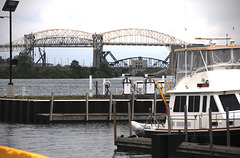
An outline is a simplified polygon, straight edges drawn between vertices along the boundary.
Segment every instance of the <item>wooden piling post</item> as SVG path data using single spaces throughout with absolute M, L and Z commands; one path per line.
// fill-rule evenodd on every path
M 229 107 L 226 107 L 226 120 L 227 134 L 227 146 L 230 146 L 230 142 L 231 144 L 230 140 L 230 136 L 229 123 Z
M 51 99 L 50 110 L 50 114 L 49 121 L 52 122 L 53 118 L 53 113 L 54 99 L 54 94 L 52 91 L 51 95 Z
M 213 140 L 212 126 L 212 110 L 213 109 L 209 108 L 209 135 L 210 149 L 210 155 L 212 158 L 212 154 Z
M 112 119 L 112 93 L 110 93 L 109 106 L 109 116 L 108 117 L 110 122 Z
M 132 100 L 131 101 L 132 109 L 131 113 L 132 111 L 132 121 L 134 118 L 134 107 L 135 97 L 133 92 L 132 95 Z
M 185 138 L 185 142 L 188 142 L 188 123 L 187 120 L 188 122 L 187 115 L 187 105 L 184 105 L 184 128 Z
M 168 133 L 171 133 L 171 123 L 170 112 L 170 108 L 171 107 L 167 106 L 167 110 L 168 120 Z
M 132 122 L 131 113 L 131 105 L 129 101 L 128 103 L 128 108 L 129 122 L 129 133 L 131 137 L 132 135 L 132 129 L 131 120 Z
M 86 93 L 86 116 L 85 120 L 88 121 L 88 114 L 89 104 L 88 97 L 88 93 Z
M 96 81 L 96 97 L 98 97 L 98 81 Z
M 156 117 L 156 101 L 157 95 L 156 90 L 155 88 L 154 99 L 154 111 L 152 112 L 154 112 L 153 116 Z
M 116 145 L 117 132 L 116 125 L 116 101 L 113 101 L 113 115 L 114 119 L 113 117 L 114 125 L 114 145 Z

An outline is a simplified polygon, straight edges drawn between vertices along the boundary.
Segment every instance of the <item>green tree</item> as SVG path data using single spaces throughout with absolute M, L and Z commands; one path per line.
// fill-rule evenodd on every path
M 31 57 L 27 55 L 22 55 L 17 57 L 18 61 L 18 64 L 19 68 L 25 70 L 23 71 L 29 70 L 33 70 L 34 68 L 34 63 Z
M 79 62 L 77 60 L 73 60 L 70 66 L 70 68 L 75 69 L 79 67 L 80 67 Z
M 34 63 L 31 57 L 27 55 L 21 55 L 16 57 L 18 60 L 18 68 L 19 78 L 33 78 L 34 76 L 33 77 L 31 73 L 34 69 Z
M 113 77 L 113 72 L 111 68 L 107 63 L 103 62 L 101 63 L 100 64 L 99 68 L 96 73 L 96 77 L 104 78 L 108 78 Z

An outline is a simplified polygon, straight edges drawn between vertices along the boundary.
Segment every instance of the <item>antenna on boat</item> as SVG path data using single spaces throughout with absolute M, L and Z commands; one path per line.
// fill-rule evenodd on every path
M 187 21 L 186 23 L 187 19 L 186 14 L 187 16 L 186 11 L 187 13 L 186 8 L 186 0 L 185 1 L 185 76 L 187 76 L 187 41 L 186 43 L 187 35 L 187 25 L 186 27 L 187 23 Z
M 232 39 L 229 37 L 222 37 L 208 38 L 197 37 L 194 39 L 199 40 L 209 40 L 210 47 L 211 46 L 215 46 L 216 44 L 216 40 L 230 40 Z M 232 42 L 230 41 L 230 46 L 235 42 Z

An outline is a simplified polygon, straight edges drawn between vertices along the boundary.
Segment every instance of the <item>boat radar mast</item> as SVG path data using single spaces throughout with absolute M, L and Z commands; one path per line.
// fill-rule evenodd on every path
M 210 47 L 211 46 L 215 46 L 216 44 L 216 40 L 229 40 L 230 42 L 230 46 L 234 44 L 234 40 L 233 39 L 232 41 L 230 37 L 222 37 L 208 38 L 197 37 L 194 39 L 199 40 L 209 40 Z

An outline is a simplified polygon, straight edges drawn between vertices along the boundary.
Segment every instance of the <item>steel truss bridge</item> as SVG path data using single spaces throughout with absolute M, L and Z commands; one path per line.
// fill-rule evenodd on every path
M 147 68 L 161 68 L 169 66 L 169 63 L 166 61 L 164 61 L 168 59 L 166 58 L 165 60 L 155 59 L 157 58 L 144 57 L 138 56 L 140 57 L 133 57 L 121 59 L 114 62 L 109 62 L 109 64 L 117 67 L 124 67 L 128 68 L 132 66 L 133 65 L 132 62 L 133 60 L 140 61 L 147 61 Z
M 101 62 L 106 62 L 106 56 L 109 55 L 113 58 L 115 64 L 119 66 L 121 65 L 125 65 L 126 61 L 127 60 L 123 59 L 118 61 L 111 52 L 103 52 L 103 46 L 108 45 L 121 45 L 144 46 L 164 46 L 168 47 L 175 46 L 179 46 L 185 44 L 185 41 L 179 39 L 175 37 L 153 30 L 133 28 L 123 29 L 110 31 L 98 34 L 94 34 L 82 31 L 77 30 L 63 29 L 57 29 L 45 30 L 34 33 L 30 33 L 19 39 L 12 42 L 13 51 L 18 52 L 21 54 L 27 54 L 34 59 L 34 48 L 38 46 L 40 57 L 36 63 L 36 64 L 41 62 L 44 66 L 46 63 L 46 52 L 41 48 L 46 47 L 93 47 L 93 66 L 98 68 Z M 9 52 L 9 44 L 2 44 L 0 47 L 0 52 Z M 159 65 L 166 65 L 166 60 L 164 61 L 156 59 L 159 63 L 157 65 L 154 58 L 150 59 L 154 61 L 152 66 Z

